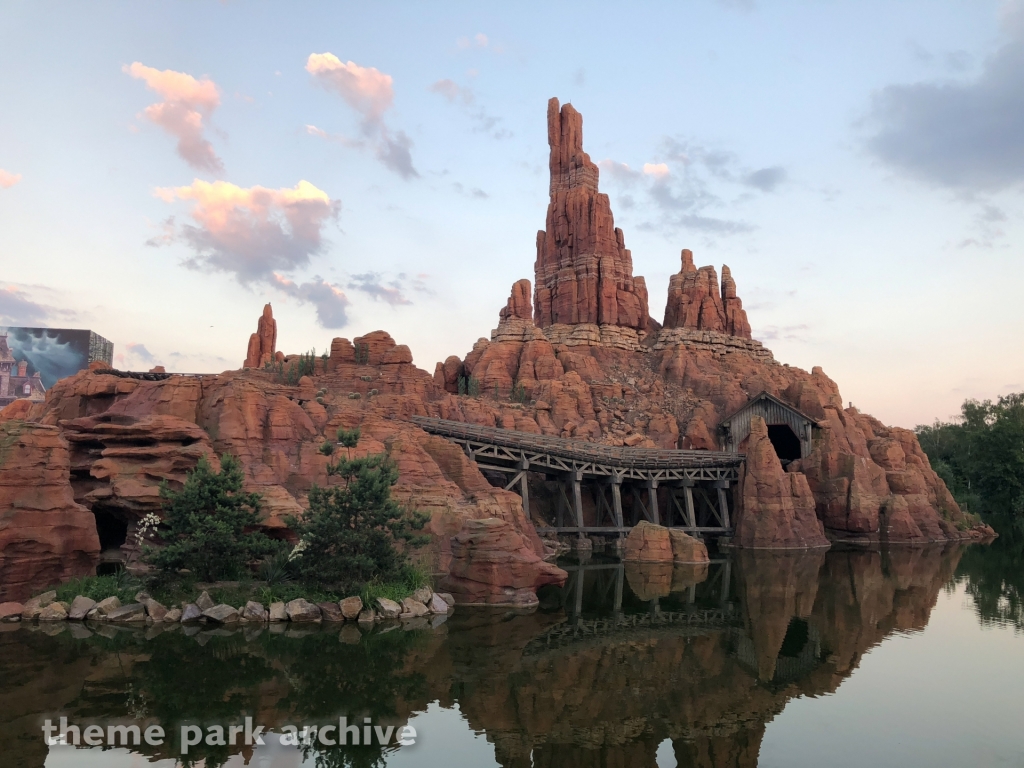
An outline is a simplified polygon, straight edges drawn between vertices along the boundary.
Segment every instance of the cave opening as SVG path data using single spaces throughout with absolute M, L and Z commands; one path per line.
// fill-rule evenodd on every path
M 793 617 L 790 622 L 779 653 L 780 657 L 796 658 L 802 653 L 808 642 L 809 638 L 809 626 L 806 620 L 795 617 Z
M 800 441 L 789 425 L 784 424 L 780 425 L 768 425 L 768 436 L 780 461 L 785 465 L 802 457 Z
M 97 532 L 99 538 L 101 552 L 107 560 L 116 555 L 117 559 L 121 559 L 120 547 L 127 542 L 128 524 L 110 512 L 99 510 L 94 510 Z

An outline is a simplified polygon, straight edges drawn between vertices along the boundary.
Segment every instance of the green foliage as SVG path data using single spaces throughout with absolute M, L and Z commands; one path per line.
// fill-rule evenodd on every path
M 459 394 L 466 395 L 473 397 L 479 397 L 481 390 L 479 379 L 473 376 L 467 377 L 460 376 L 458 380 L 458 386 Z
M 167 545 L 161 550 L 144 549 L 143 560 L 166 574 L 174 574 L 185 568 L 202 581 L 213 581 L 234 578 L 246 572 L 248 563 L 280 550 L 281 544 L 253 529 L 259 524 L 261 495 L 242 492 L 243 474 L 239 461 L 226 453 L 222 458 L 221 472 L 214 472 L 205 457 L 201 458 L 195 469 L 189 473 L 182 489 L 176 492 L 170 490 L 165 482 L 159 492 L 164 501 L 164 523 L 159 533 Z
M 368 363 L 369 357 L 369 345 L 365 343 L 359 343 L 354 346 L 355 354 L 355 361 L 357 364 L 364 365 Z
M 336 435 L 339 444 L 348 449 L 354 448 L 357 445 L 361 435 L 360 429 L 356 428 L 351 430 L 347 430 L 343 428 L 338 428 Z
M 525 386 L 522 383 L 516 382 L 511 391 L 510 401 L 514 402 L 521 403 L 526 403 L 529 399 L 526 392 Z
M 341 477 L 345 484 L 333 487 L 314 486 L 309 493 L 309 508 L 301 518 L 291 521 L 292 528 L 300 538 L 301 546 L 294 554 L 293 565 L 301 581 L 306 584 L 354 589 L 374 580 L 382 582 L 402 580 L 407 558 L 397 545 L 420 546 L 427 540 L 415 533 L 423 528 L 429 518 L 426 514 L 405 510 L 391 498 L 391 488 L 399 477 L 393 462 L 384 454 L 353 459 L 344 458 L 328 467 L 329 474 Z
M 321 355 L 322 365 L 322 371 L 325 375 L 328 371 L 329 355 L 326 351 Z
M 937 421 L 929 426 L 918 426 L 916 430 L 919 440 L 935 471 L 944 481 L 962 508 L 968 512 L 1024 515 L 1024 392 L 1000 397 L 996 402 L 971 400 L 964 401 L 960 417 L 950 422 Z
M 966 580 L 966 593 L 972 597 L 981 625 L 1012 625 L 1017 631 L 1024 632 L 1024 570 L 1019 566 L 1024 560 L 1024 515 L 993 515 L 987 519 L 1000 536 L 988 546 L 976 546 L 965 548 L 957 572 L 958 577 Z
M 326 441 L 320 445 L 319 450 L 320 453 L 326 456 L 331 456 L 335 449 L 335 445 L 330 441 Z
M 76 596 L 82 595 L 98 602 L 112 596 L 118 597 L 122 604 L 135 603 L 134 595 L 143 587 L 142 581 L 131 575 L 127 570 L 119 569 L 116 573 L 99 576 L 89 576 L 73 579 L 56 587 L 57 601 L 72 602 Z
M 411 564 L 405 566 L 402 573 L 398 579 L 386 582 L 380 581 L 374 581 L 365 585 L 361 593 L 362 600 L 365 605 L 373 605 L 376 599 L 382 597 L 398 602 L 410 596 L 418 589 L 424 586 L 431 586 L 430 577 L 422 570 Z

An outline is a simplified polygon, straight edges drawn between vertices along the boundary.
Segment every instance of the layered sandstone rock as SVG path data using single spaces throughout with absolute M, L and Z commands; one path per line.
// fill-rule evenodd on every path
M 619 326 L 646 332 L 648 325 L 648 300 L 644 278 L 633 276 L 631 254 L 625 247 L 622 229 L 615 229 L 608 196 L 598 192 L 598 169 L 582 147 L 582 116 L 570 103 L 560 108 L 558 100 L 553 98 L 548 102 L 548 138 L 550 149 L 550 197 L 545 230 L 538 232 L 535 271 L 535 321 L 539 327 L 583 324 Z
M 666 563 L 671 564 L 673 560 L 673 549 L 672 542 L 668 529 L 662 526 L 653 524 L 645 520 L 640 520 L 630 531 L 625 540 L 622 558 L 625 562 L 656 563 Z M 671 568 L 669 572 L 668 582 L 671 583 Z
M 563 585 L 568 576 L 566 572 L 538 557 L 527 541 L 507 522 L 497 519 L 467 520 L 460 532 L 452 540 L 452 558 L 449 573 L 443 583 L 454 597 L 457 604 L 476 605 L 505 605 L 529 608 L 538 604 L 536 590 L 543 585 Z
M 664 329 L 686 328 L 698 331 L 709 331 L 747 339 L 751 339 L 751 329 L 741 301 L 737 295 L 736 286 L 728 266 L 723 266 L 721 290 L 719 286 L 717 274 L 713 266 L 695 267 L 691 250 L 683 249 L 681 256 L 682 263 L 680 272 L 670 277 L 668 297 L 663 325 Z
M 815 500 L 805 476 L 799 472 L 785 473 L 768 435 L 767 425 L 761 417 L 755 415 L 751 420 L 751 430 L 746 452 L 741 495 L 741 513 L 736 516 L 734 543 L 738 546 L 756 548 L 812 548 L 829 546 L 822 523 L 815 516 Z
M 271 304 L 267 303 L 264 308 L 263 312 L 258 322 L 257 331 L 250 336 L 244 367 L 261 368 L 268 363 L 275 360 L 277 332 L 276 322 L 273 316 Z
M 0 425 L 0 601 L 26 598 L 42 585 L 89 573 L 96 566 L 100 549 L 95 520 L 89 510 L 75 502 L 68 479 L 70 464 L 68 447 L 58 428 L 9 419 Z

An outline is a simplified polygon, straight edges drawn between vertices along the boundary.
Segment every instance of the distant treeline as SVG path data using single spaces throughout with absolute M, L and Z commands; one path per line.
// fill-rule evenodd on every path
M 1024 392 L 1000 397 L 996 402 L 968 400 L 963 403 L 960 417 L 950 422 L 937 421 L 929 426 L 919 426 L 915 430 L 933 468 L 945 482 L 961 507 L 973 513 L 1024 515 Z

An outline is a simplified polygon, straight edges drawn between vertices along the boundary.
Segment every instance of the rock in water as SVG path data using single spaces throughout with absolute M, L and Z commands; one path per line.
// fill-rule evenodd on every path
M 68 614 L 63 605 L 55 602 L 47 606 L 41 610 L 38 616 L 38 620 L 42 622 L 47 621 L 63 621 L 68 618 Z
M 828 547 L 829 543 L 824 534 L 824 527 L 815 514 L 815 500 L 804 474 L 797 472 L 785 472 L 770 440 L 765 420 L 754 415 L 751 419 L 742 490 L 742 511 L 736 517 L 734 541 L 738 546 L 754 548 L 803 548 Z
M 272 602 L 269 609 L 269 622 L 283 622 L 288 620 L 288 617 L 285 604 L 282 602 Z
M 323 620 L 327 622 L 339 622 L 344 621 L 344 617 L 341 611 L 339 604 L 334 602 L 320 602 L 315 605 L 320 611 Z
M 196 606 L 200 608 L 202 612 L 214 607 L 215 603 L 206 591 L 204 590 L 200 595 L 195 602 Z
M 444 580 L 445 587 L 450 590 L 457 604 L 482 605 L 534 606 L 539 603 L 535 589 L 548 584 L 563 585 L 568 576 L 566 572 L 542 560 L 524 538 L 507 522 L 494 518 L 465 521 L 461 531 L 451 540 L 452 558 L 450 573 Z
M 203 616 L 203 612 L 194 602 L 186 605 L 182 612 L 180 619 L 181 623 L 189 623 L 199 621 Z
M 273 317 L 271 304 L 267 303 L 258 322 L 257 332 L 250 336 L 246 358 L 242 366 L 250 368 L 262 368 L 267 363 L 275 360 L 277 330 L 276 321 Z
M 672 563 L 674 558 L 671 538 L 668 528 L 642 520 L 630 530 L 625 542 L 622 558 L 624 562 L 657 563 Z
M 429 604 L 433 594 L 432 590 L 428 587 L 421 587 L 415 591 L 412 597 L 414 599 L 425 605 Z
M 377 598 L 376 602 L 379 614 L 384 618 L 396 618 L 400 616 L 403 609 L 401 604 L 386 598 Z
M 28 620 L 36 619 L 44 608 L 52 603 L 56 598 L 56 592 L 51 590 L 45 593 L 33 597 L 25 602 L 22 611 L 22 618 Z
M 438 614 L 446 614 L 449 612 L 450 608 L 449 604 L 438 594 L 433 594 L 430 602 L 427 606 L 431 613 Z
M 145 606 L 147 615 L 155 621 L 158 622 L 163 621 L 168 609 L 157 601 L 151 598 L 140 601 Z
M 358 619 L 359 615 L 363 608 L 363 603 L 360 597 L 356 596 L 352 596 L 341 600 L 339 606 L 345 619 L 350 621 Z
M 249 621 L 260 622 L 264 622 L 268 621 L 269 616 L 265 608 L 261 603 L 253 601 L 248 601 L 241 612 L 241 617 Z
M 180 621 L 182 617 L 182 611 L 176 608 L 168 610 L 163 619 L 163 623 L 175 623 Z
M 295 622 L 318 622 L 322 621 L 320 609 L 315 605 L 302 598 L 298 598 L 289 602 L 285 606 L 285 610 L 290 621 Z
M 80 621 L 85 619 L 86 615 L 97 605 L 96 601 L 84 596 L 79 595 L 72 601 L 68 616 L 72 620 Z
M 403 599 L 401 617 L 418 617 L 426 615 L 428 612 L 426 605 L 414 597 Z
M 556 324 L 590 324 L 621 326 L 646 332 L 649 318 L 647 288 L 643 277 L 634 277 L 630 251 L 625 248 L 622 230 L 615 228 L 608 195 L 598 192 L 598 169 L 582 147 L 582 116 L 570 103 L 559 108 L 559 101 L 553 97 L 548 104 L 548 128 L 550 183 L 550 197 L 545 230 L 538 232 L 535 274 L 535 322 L 540 329 Z
M 17 602 L 5 602 L 0 604 L 0 622 L 15 622 L 21 620 L 21 615 L 24 610 L 24 605 Z
M 669 533 L 674 563 L 691 564 L 709 562 L 707 547 L 703 542 L 675 528 L 669 528 Z
M 217 623 L 223 624 L 232 623 L 237 623 L 239 619 L 238 611 L 234 607 L 224 604 L 220 604 L 203 611 L 203 616 Z
M 133 603 L 121 607 L 109 612 L 106 616 L 107 621 L 118 623 L 139 622 L 145 622 L 146 617 L 145 606 L 140 603 Z

